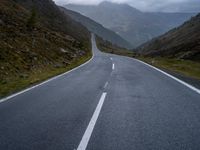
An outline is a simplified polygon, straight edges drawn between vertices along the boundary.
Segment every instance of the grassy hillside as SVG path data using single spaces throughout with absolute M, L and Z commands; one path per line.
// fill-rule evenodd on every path
M 169 72 L 178 75 L 180 75 L 187 78 L 188 77 L 196 80 L 200 80 L 200 62 L 193 61 L 189 60 L 179 59 L 174 58 L 156 57 L 150 57 L 138 55 L 139 54 L 132 52 L 134 51 L 127 50 L 116 46 L 112 44 L 107 41 L 105 41 L 99 37 L 96 37 L 97 45 L 100 50 L 104 52 L 114 54 L 131 57 L 134 58 L 139 59 L 147 63 Z
M 166 69 L 170 71 L 200 80 L 200 14 L 198 14 L 198 15 L 192 18 L 179 27 L 173 29 L 163 35 L 160 36 L 142 45 L 136 49 L 139 53 L 139 57 L 138 58 L 146 62 L 162 69 Z
M 200 62 L 193 61 L 189 60 L 177 59 L 173 58 L 155 57 L 136 57 L 139 59 L 147 63 L 157 67 L 161 69 L 167 70 L 174 73 L 179 74 L 183 76 L 188 77 L 199 80 L 200 82 Z
M 1 97 L 19 90 L 35 83 L 66 71 L 80 64 L 89 59 L 91 55 L 90 44 L 90 34 L 85 27 L 62 14 L 54 3 L 49 0 L 38 1 L 26 0 L 1 0 L 0 3 L 0 97 Z
M 132 47 L 130 43 L 125 40 L 117 34 L 114 32 L 104 27 L 100 24 L 87 17 L 82 15 L 79 13 L 66 9 L 62 7 L 61 6 L 61 10 L 72 18 L 78 22 L 79 22 L 83 25 L 90 31 L 103 38 L 103 39 L 108 41 L 116 45 L 127 48 L 131 48 Z
M 140 54 L 147 56 L 160 56 L 172 58 L 187 59 L 196 61 L 200 61 L 200 14 L 197 15 L 190 20 L 186 22 L 181 26 L 177 28 L 173 29 L 165 34 L 148 42 L 141 46 L 137 49 Z
M 89 42 L 88 38 L 90 35 L 90 34 L 86 28 L 79 23 L 70 18 L 67 14 L 66 16 L 65 13 L 61 12 L 58 6 L 51 0 L 13 0 L 15 1 L 19 4 L 23 6 L 25 8 L 30 11 L 33 9 L 35 10 L 40 20 L 40 23 L 44 25 L 46 27 L 54 31 L 62 32 L 69 35 L 88 46 Z
M 97 46 L 99 49 L 100 50 L 106 53 L 109 53 L 118 55 L 122 55 L 131 57 L 135 56 L 135 53 L 132 51 L 118 46 L 113 44 L 108 41 L 105 40 L 98 36 L 96 36 L 96 40 Z

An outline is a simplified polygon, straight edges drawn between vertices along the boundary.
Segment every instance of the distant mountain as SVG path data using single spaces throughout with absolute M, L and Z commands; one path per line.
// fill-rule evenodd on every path
M 150 41 L 144 44 L 138 48 L 137 49 L 141 54 L 149 56 L 159 56 L 172 57 L 186 59 L 195 60 L 200 61 L 200 12 L 198 15 L 192 18 L 179 27 L 173 29 L 165 34 Z
M 75 12 L 71 10 L 66 9 L 62 7 L 59 8 L 65 13 L 65 14 L 69 16 L 74 20 L 81 23 L 83 25 L 90 31 L 103 38 L 103 39 L 108 41 L 114 44 L 121 46 L 121 47 L 130 48 L 132 47 L 131 44 L 126 41 L 119 35 L 112 31 L 104 27 L 100 24 L 87 17 L 82 15 L 79 13 Z
M 142 12 L 126 4 L 119 4 L 108 2 L 103 2 L 98 5 L 75 5 L 71 4 L 65 5 L 65 7 L 71 10 L 76 11 L 92 19 L 101 24 L 107 28 L 112 30 L 119 34 L 120 36 L 129 42 L 135 47 L 153 38 L 166 32 L 171 29 L 180 25 L 185 21 L 189 19 L 192 16 L 196 14 L 192 13 L 152 13 L 148 13 Z

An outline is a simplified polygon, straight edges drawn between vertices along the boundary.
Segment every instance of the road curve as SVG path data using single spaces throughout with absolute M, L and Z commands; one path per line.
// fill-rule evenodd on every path
M 76 149 L 99 150 L 158 150 L 187 149 L 196 150 L 200 149 L 200 94 L 158 71 L 136 60 L 120 56 L 101 53 L 97 48 L 93 36 L 92 43 L 94 57 L 89 63 L 69 73 L 59 77 L 33 89 L 13 97 L 6 101 L 0 103 L 0 150 L 72 150 Z

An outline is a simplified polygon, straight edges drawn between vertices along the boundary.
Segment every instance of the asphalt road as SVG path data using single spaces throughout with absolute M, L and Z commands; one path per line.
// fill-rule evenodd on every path
M 0 103 L 0 150 L 72 150 L 76 149 L 99 150 L 200 150 L 200 94 L 160 72 L 136 60 L 120 56 L 101 53 L 96 47 L 94 40 L 92 40 L 93 46 L 94 58 L 87 64 L 71 72 L 11 98 L 6 101 Z

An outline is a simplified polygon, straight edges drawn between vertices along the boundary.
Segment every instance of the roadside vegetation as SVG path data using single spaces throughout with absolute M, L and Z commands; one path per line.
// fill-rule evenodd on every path
M 136 58 L 141 60 L 147 63 L 157 67 L 161 69 L 166 69 L 170 71 L 184 75 L 188 77 L 189 77 L 200 80 L 200 62 L 190 61 L 192 60 L 177 59 L 173 58 L 155 57 L 143 57 L 139 56 L 141 57 L 136 57 Z
M 200 20 L 200 14 L 197 14 L 197 15 L 193 17 L 180 26 L 171 30 L 164 34 L 145 43 L 136 49 L 135 51 L 136 51 L 141 55 L 138 58 L 146 62 L 162 69 L 166 69 L 173 72 L 200 80 Z
M 190 60 L 196 62 L 200 62 L 200 13 L 190 19 L 180 26 L 171 30 L 166 33 L 147 42 L 135 49 L 137 52 L 144 56 L 155 57 L 161 57 L 176 58 L 182 60 Z
M 59 67 L 55 67 L 51 65 L 35 69 L 36 70 L 27 73 L 11 74 L 7 72 L 8 76 L 2 80 L 0 82 L 0 97 L 2 97 L 13 93 L 21 90 L 27 87 L 29 87 L 40 82 L 52 77 L 68 71 L 82 64 L 87 61 L 91 58 L 91 54 L 89 54 L 87 55 L 82 57 L 76 60 L 72 61 L 70 65 Z
M 193 78 L 199 80 L 200 80 L 200 62 L 196 61 L 181 59 L 170 58 L 160 57 L 151 57 L 143 56 L 123 48 L 118 47 L 114 45 L 113 45 L 107 41 L 105 41 L 102 39 L 98 37 L 96 37 L 97 45 L 100 50 L 104 52 L 109 53 L 126 56 L 134 58 L 141 60 L 145 62 L 161 69 L 167 70 L 171 72 L 177 73 L 187 77 Z
M 39 10 L 45 11 L 46 10 L 37 8 L 41 6 L 47 7 L 48 5 L 51 9 L 52 13 L 55 11 L 57 21 L 63 21 L 65 18 L 64 14 L 59 12 L 55 5 L 46 0 L 42 1 L 36 1 L 28 0 L 25 2 L 35 2 L 34 8 L 29 5 L 26 5 L 31 7 L 30 9 L 26 8 L 24 3 L 22 6 L 18 1 L 8 0 L 2 0 L 0 3 L 0 98 L 8 95 L 40 82 L 49 78 L 67 71 L 83 63 L 91 58 L 90 34 L 86 28 L 69 19 L 66 22 L 62 27 L 53 29 L 57 22 L 50 22 L 48 17 L 42 14 L 49 14 Z M 44 5 L 40 5 L 40 3 L 44 3 Z M 71 29 L 73 25 L 73 32 Z M 49 11 L 50 9 L 45 9 Z
M 125 48 L 120 47 L 111 43 L 110 42 L 105 40 L 98 36 L 96 36 L 96 40 L 97 46 L 100 50 L 104 52 L 114 54 L 127 56 L 132 57 L 136 56 L 134 55 L 136 54 L 132 51 Z

